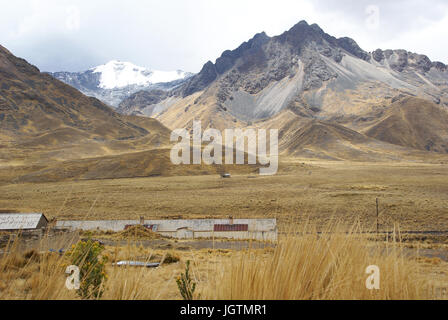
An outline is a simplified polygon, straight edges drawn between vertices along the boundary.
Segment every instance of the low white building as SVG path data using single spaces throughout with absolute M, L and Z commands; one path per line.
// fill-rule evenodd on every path
M 92 221 L 58 221 L 55 227 L 76 230 L 94 231 L 95 230 L 119 232 L 130 226 L 137 225 L 143 225 L 163 236 L 180 239 L 220 238 L 231 239 L 271 241 L 277 241 L 277 223 L 276 219 L 196 219 L 192 220 L 114 220 Z

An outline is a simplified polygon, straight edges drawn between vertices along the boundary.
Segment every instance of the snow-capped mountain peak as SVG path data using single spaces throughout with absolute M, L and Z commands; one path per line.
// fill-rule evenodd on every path
M 152 71 L 142 67 L 133 64 L 129 62 L 124 62 L 113 60 L 103 65 L 90 69 L 95 73 L 101 73 L 99 87 L 103 89 L 110 89 L 123 88 L 132 85 L 146 86 L 152 84 L 169 82 L 185 78 L 187 73 L 180 71 Z
M 98 66 L 82 72 L 61 72 L 49 73 L 54 77 L 76 88 L 86 95 L 95 97 L 116 108 L 122 101 L 138 91 L 154 89 L 164 90 L 166 91 L 178 86 L 194 75 L 191 73 L 180 71 L 154 71 L 128 62 L 113 60 L 105 64 Z

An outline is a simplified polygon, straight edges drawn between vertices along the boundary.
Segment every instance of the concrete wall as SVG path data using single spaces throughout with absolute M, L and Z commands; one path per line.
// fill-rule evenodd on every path
M 175 235 L 175 238 L 180 239 L 194 239 L 194 231 L 186 228 L 178 229 Z
M 260 231 L 238 232 L 194 232 L 194 238 L 214 238 L 233 239 L 242 240 L 249 239 L 263 241 L 277 241 L 277 229 L 269 231 Z
M 212 238 L 245 239 L 249 239 L 271 241 L 277 241 L 277 224 L 276 219 L 203 219 L 197 220 L 144 220 L 144 224 L 149 225 L 158 225 L 157 232 L 164 236 L 183 239 L 190 238 Z M 134 225 L 141 224 L 141 220 L 105 220 L 103 221 L 59 221 L 55 224 L 57 228 L 64 228 L 90 231 L 97 230 L 118 232 L 124 230 L 126 225 Z M 214 232 L 214 224 L 248 224 L 248 231 L 240 232 L 233 231 L 227 232 Z

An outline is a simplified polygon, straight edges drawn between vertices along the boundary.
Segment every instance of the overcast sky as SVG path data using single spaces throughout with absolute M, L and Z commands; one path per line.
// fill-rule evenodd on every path
M 113 59 L 132 62 L 145 67 L 158 70 L 183 70 L 197 73 L 208 59 L 214 61 L 225 49 L 233 49 L 259 32 L 264 31 L 270 36 L 279 35 L 301 20 L 306 20 L 309 24 L 318 23 L 324 31 L 337 37 L 348 36 L 356 40 L 363 49 L 370 51 L 377 49 L 403 49 L 428 55 L 431 59 L 448 63 L 448 0 L 337 0 L 140 0 L 19 0 L 11 1 L 1 0 L 0 23 L 0 43 L 15 54 L 38 66 L 43 71 L 82 71 Z

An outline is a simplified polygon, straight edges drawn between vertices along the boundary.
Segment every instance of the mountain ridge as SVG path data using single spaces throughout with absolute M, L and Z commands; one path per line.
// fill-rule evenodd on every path
M 427 56 L 413 53 L 401 49 L 395 50 L 384 50 L 379 49 L 370 53 L 361 49 L 354 39 L 346 37 L 336 38 L 326 33 L 316 24 L 309 25 L 305 20 L 300 22 L 280 35 L 272 37 L 267 36 L 265 32 L 258 33 L 251 39 L 244 43 L 234 50 L 227 50 L 218 58 L 214 64 L 210 60 L 205 64 L 202 70 L 185 84 L 182 87 L 181 91 L 184 96 L 203 90 L 213 80 L 227 71 L 234 65 L 237 59 L 242 57 L 246 54 L 253 54 L 265 44 L 271 40 L 276 41 L 282 44 L 289 44 L 293 52 L 297 54 L 307 50 L 307 45 L 311 42 L 315 42 L 320 53 L 326 57 L 332 58 L 337 63 L 341 62 L 343 51 L 365 61 L 369 61 L 373 58 L 377 63 L 389 58 L 394 54 L 398 55 L 392 64 L 392 68 L 397 71 L 402 71 L 406 66 L 417 67 L 426 72 L 433 67 L 441 71 L 446 71 L 447 66 L 441 62 L 436 61 L 432 62 Z M 315 75 L 322 80 L 328 80 L 331 76 L 323 72 Z M 318 80 L 317 78 L 308 80 L 311 82 L 307 87 L 319 86 Z M 284 71 L 276 75 L 275 80 L 280 80 L 287 75 Z M 192 85 L 198 82 L 204 85 L 197 87 Z M 250 68 L 250 66 L 244 65 L 238 69 Z M 250 92 L 255 94 L 258 88 Z M 252 64 L 255 62 L 251 61 L 246 64 Z M 282 64 L 277 71 L 281 71 Z M 261 60 L 266 57 L 260 57 Z
M 120 112 L 140 114 L 157 118 L 168 127 L 172 127 L 173 112 L 185 120 L 176 119 L 176 126 L 183 122 L 187 127 L 192 116 L 198 114 L 206 105 L 216 116 L 215 125 L 225 113 L 225 118 L 233 118 L 233 121 L 247 123 L 272 117 L 280 111 L 290 108 L 314 118 L 329 120 L 346 112 L 350 115 L 359 115 L 376 106 L 391 104 L 394 98 L 403 94 L 417 96 L 448 108 L 448 75 L 447 66 L 441 62 L 431 61 L 427 56 L 413 53 L 403 50 L 376 50 L 372 52 L 363 51 L 353 39 L 345 37 L 336 38 L 326 33 L 316 24 L 309 25 L 306 21 L 302 21 L 278 36 L 269 37 L 263 31 L 233 50 L 226 50 L 214 63 L 210 61 L 206 62 L 201 71 L 182 84 L 157 99 L 143 97 L 126 99 L 120 104 L 128 106 Z M 189 101 L 192 95 L 198 95 L 192 105 Z M 358 101 L 361 96 L 365 104 L 360 108 Z M 181 115 L 182 105 L 188 111 Z M 372 90 L 376 93 L 366 98 Z

